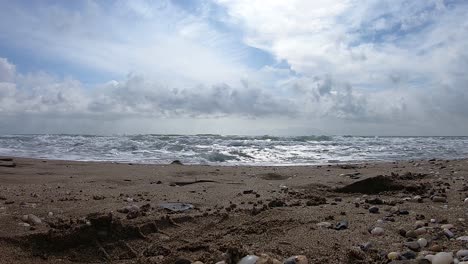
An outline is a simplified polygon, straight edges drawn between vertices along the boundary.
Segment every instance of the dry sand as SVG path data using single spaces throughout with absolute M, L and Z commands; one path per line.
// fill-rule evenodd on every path
M 464 201 L 468 189 L 465 184 L 468 174 L 468 160 L 441 160 L 383 163 L 371 163 L 340 165 L 272 167 L 171 165 L 146 165 L 44 160 L 14 158 L 13 161 L 0 161 L 0 263 L 173 263 L 179 258 L 214 263 L 223 259 L 222 253 L 228 252 L 235 255 L 264 253 L 281 260 L 292 255 L 305 254 L 311 263 L 387 263 L 386 254 L 391 251 L 404 252 L 408 250 L 402 243 L 413 239 L 400 235 L 399 229 L 415 230 L 415 220 L 420 219 L 427 224 L 427 234 L 421 235 L 431 242 L 424 250 L 459 250 L 465 246 L 462 241 L 447 238 L 439 227 L 444 223 L 452 224 L 455 237 L 467 235 Z M 174 212 L 159 207 L 164 202 L 180 202 L 193 204 L 194 208 L 186 211 Z M 342 220 L 350 222 L 348 228 L 341 230 L 320 227 L 316 224 L 325 221 L 334 225 Z M 33 214 L 41 219 L 41 224 L 25 226 L 23 215 Z M 378 225 L 385 229 L 384 236 L 372 236 L 368 230 Z M 368 209 L 372 202 L 378 202 L 379 214 L 370 213 Z M 138 205 L 138 211 L 126 213 L 118 212 L 127 207 L 131 205 Z M 446 197 L 447 202 L 437 202 L 430 199 L 435 195 Z M 371 241 L 372 247 L 360 250 L 359 245 Z M 421 195 L 419 202 L 412 198 Z M 377 224 L 378 219 L 384 219 L 383 223 Z M 429 219 L 436 219 L 437 223 L 431 223 Z

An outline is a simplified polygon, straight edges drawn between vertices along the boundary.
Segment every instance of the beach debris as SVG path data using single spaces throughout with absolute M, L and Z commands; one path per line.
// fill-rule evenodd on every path
M 194 208 L 194 206 L 193 205 L 188 203 L 173 202 L 169 202 L 167 203 L 163 203 L 159 204 L 160 207 L 167 210 L 174 212 L 180 212 L 189 210 Z
M 347 229 L 349 224 L 348 221 L 344 220 L 343 220 L 339 222 L 335 225 L 335 229 L 338 230 L 342 230 Z
M 306 256 L 302 255 L 296 255 L 298 256 L 293 256 L 286 259 L 283 263 L 284 264 L 308 264 L 308 260 Z
M 29 214 L 27 215 L 23 215 L 21 219 L 24 222 L 29 224 L 33 226 L 38 225 L 40 225 L 42 222 L 40 218 L 33 214 Z
M 380 236 L 384 234 L 384 229 L 380 227 L 376 227 L 372 229 L 370 233 L 375 236 Z

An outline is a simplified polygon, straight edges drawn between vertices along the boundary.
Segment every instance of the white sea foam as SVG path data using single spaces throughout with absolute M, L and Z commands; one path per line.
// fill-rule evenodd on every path
M 236 164 L 253 165 L 291 165 L 318 164 L 342 162 L 383 161 L 417 159 L 440 158 L 452 159 L 468 157 L 468 137 L 365 137 L 343 136 L 313 136 L 291 137 L 257 136 L 183 135 L 132 135 L 110 136 L 76 135 L 0 135 L 0 155 L 7 156 L 90 161 L 108 161 L 146 163 L 167 163 L 177 159 L 187 164 L 219 164 L 232 165 Z

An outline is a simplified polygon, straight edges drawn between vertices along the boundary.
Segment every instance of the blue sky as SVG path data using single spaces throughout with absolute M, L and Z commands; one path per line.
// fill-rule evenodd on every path
M 83 131 L 99 133 L 163 133 L 289 134 L 468 135 L 468 80 L 463 71 L 468 65 L 468 23 L 465 18 L 468 8 L 468 2 L 460 0 L 315 0 L 270 1 L 252 0 L 92 1 L 14 1 L 0 0 L 0 133 L 70 133 Z

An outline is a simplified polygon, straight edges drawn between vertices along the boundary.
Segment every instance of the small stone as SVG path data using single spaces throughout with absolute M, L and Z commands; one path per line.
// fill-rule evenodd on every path
M 417 236 L 419 236 L 425 234 L 426 234 L 427 231 L 426 228 L 422 227 L 420 228 L 419 228 L 415 230 L 414 231 Z
M 452 263 L 453 259 L 453 253 L 445 252 L 439 252 L 434 256 L 432 260 L 432 264 L 448 264 Z
M 455 227 L 451 224 L 445 224 L 440 226 L 442 227 L 440 228 L 445 229 L 451 229 Z
M 387 258 L 390 260 L 397 260 L 400 256 L 401 255 L 397 252 L 390 252 L 389 254 L 388 252 Z
M 466 249 L 461 250 L 457 251 L 456 256 L 459 258 L 466 258 L 468 255 L 468 250 Z
M 426 224 L 422 221 L 416 221 L 415 224 L 416 228 L 419 228 L 424 226 Z
M 455 236 L 453 232 L 452 232 L 448 229 L 444 229 L 443 231 L 445 236 L 448 238 L 453 238 Z
M 371 234 L 376 236 L 380 236 L 384 234 L 384 229 L 380 227 L 376 227 L 371 230 Z
M 204 263 L 200 261 L 196 261 L 191 264 L 204 264 Z
M 438 252 L 442 251 L 442 247 L 440 245 L 436 244 L 434 245 L 432 245 L 429 249 L 429 250 L 434 252 Z
M 415 252 L 411 251 L 407 251 L 401 254 L 402 258 L 409 260 L 411 259 L 415 259 L 417 255 L 416 254 Z
M 428 241 L 424 238 L 419 238 L 417 241 L 417 242 L 420 246 L 422 248 L 426 247 L 428 243 Z
M 42 222 L 40 218 L 32 214 L 27 214 L 29 215 L 23 215 L 22 217 L 22 221 L 25 222 L 26 222 L 33 226 L 36 225 L 40 225 Z
M 436 219 L 431 219 L 430 222 L 432 223 L 436 223 Z
M 373 206 L 369 208 L 369 212 L 372 213 L 376 214 L 379 213 L 379 208 L 375 206 Z
M 405 242 L 404 245 L 410 249 L 414 251 L 418 251 L 420 249 L 420 245 L 419 243 L 415 241 L 410 241 L 412 242 Z
M 414 232 L 416 231 L 411 230 L 409 231 L 407 231 L 405 236 L 411 238 L 417 238 L 418 235 Z
M 287 259 L 282 263 L 284 264 L 308 264 L 308 260 L 306 256 L 302 255 L 297 255 L 299 256 L 293 256 Z
M 432 199 L 433 202 L 446 203 L 447 201 L 448 200 L 444 197 L 440 196 L 434 196 Z

